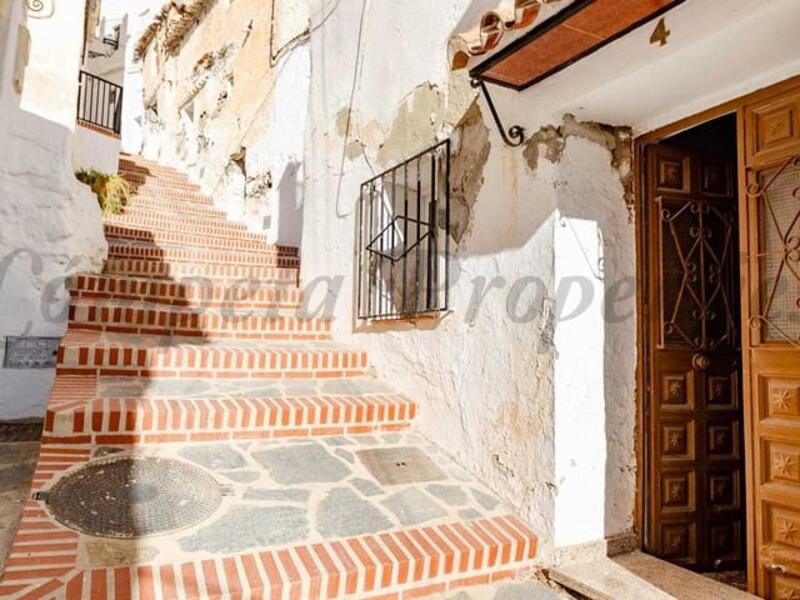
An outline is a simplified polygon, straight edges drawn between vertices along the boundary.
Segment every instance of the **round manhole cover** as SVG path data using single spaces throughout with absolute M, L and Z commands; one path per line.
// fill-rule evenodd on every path
M 208 518 L 220 505 L 223 491 L 213 477 L 202 469 L 178 460 L 154 457 L 118 456 L 92 462 L 75 472 L 59 480 L 47 495 L 47 503 L 55 518 L 64 525 L 90 535 L 117 538 L 131 538 L 163 533 L 194 525 Z

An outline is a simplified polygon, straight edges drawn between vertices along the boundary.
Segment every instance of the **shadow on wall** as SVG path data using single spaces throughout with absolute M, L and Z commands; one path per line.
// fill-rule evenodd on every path
M 275 235 L 275 243 L 302 248 L 303 224 L 303 194 L 302 165 L 297 160 L 287 163 L 277 187 L 277 200 L 276 204 L 277 214 L 277 222 L 273 224 Z

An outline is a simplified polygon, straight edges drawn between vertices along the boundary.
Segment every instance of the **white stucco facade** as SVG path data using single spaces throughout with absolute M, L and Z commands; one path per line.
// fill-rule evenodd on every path
M 2 151 L 0 168 L 0 354 L 8 336 L 61 337 L 66 327 L 66 302 L 63 278 L 78 271 L 96 271 L 101 267 L 106 251 L 98 203 L 91 191 L 75 179 L 72 164 L 79 64 L 83 39 L 84 2 L 57 3 L 51 15 L 27 14 L 24 2 L 2 2 L 0 69 L 0 147 Z M 42 417 L 54 374 L 52 369 L 0 369 L 0 420 Z
M 354 210 L 362 181 L 450 134 L 473 99 L 464 74 L 448 72 L 447 40 L 453 33 L 470 28 L 493 3 L 451 0 L 437 3 L 342 3 L 311 38 L 311 102 L 306 133 L 304 239 L 302 259 L 304 281 L 338 274 L 344 279 L 336 306 L 336 333 L 367 349 L 377 371 L 420 402 L 419 429 L 446 448 L 510 502 L 541 533 L 541 560 L 556 560 L 573 546 L 593 544 L 602 552 L 606 540 L 629 537 L 633 533 L 636 495 L 635 394 L 636 345 L 634 224 L 627 208 L 621 170 L 595 130 L 563 127 L 563 145 L 554 161 L 542 143 L 536 165 L 529 164 L 530 151 L 505 147 L 483 101 L 479 100 L 491 147 L 466 233 L 454 252 L 450 312 L 437 321 L 365 327 L 353 319 L 352 297 L 356 225 Z M 544 127 L 559 127 L 571 113 L 577 123 L 593 121 L 643 132 L 800 73 L 796 35 L 800 17 L 792 0 L 719 2 L 696 0 L 669 12 L 670 41 L 664 48 L 648 43 L 652 27 L 642 28 L 523 93 L 491 88 L 505 126 L 522 124 L 529 136 Z M 522 287 L 530 276 L 545 284 L 531 319 L 519 319 L 535 286 Z M 346 137 L 336 124 L 342 110 L 351 116 Z M 569 4 L 565 2 L 545 6 L 540 19 Z M 470 308 L 483 292 L 486 296 L 477 315 Z M 589 301 L 573 318 L 570 314 L 584 295 Z M 312 15 L 321 15 L 327 3 L 315 1 Z M 438 97 L 432 100 L 419 86 L 432 86 Z M 355 142 L 362 147 L 355 157 L 345 150 Z M 415 102 L 428 112 L 413 119 Z
M 144 118 L 142 64 L 134 60 L 135 42 L 152 19 L 155 12 L 164 4 L 163 0 L 137 0 L 134 4 L 126 0 L 102 0 L 99 22 L 95 41 L 88 45 L 83 67 L 87 71 L 123 87 L 123 100 L 120 149 L 124 152 L 136 154 L 141 152 L 143 140 L 142 133 Z M 102 41 L 106 37 L 113 37 L 115 28 L 119 28 L 119 45 L 116 49 Z M 116 172 L 116 162 L 110 170 L 104 172 Z
M 800 73 L 800 50 L 795 33 L 800 25 L 796 0 L 692 0 L 667 13 L 671 33 L 666 47 L 650 44 L 651 25 L 640 28 L 522 93 L 491 87 L 504 126 L 522 125 L 530 141 L 520 149 L 505 146 L 482 98 L 470 87 L 467 72 L 451 70 L 447 44 L 453 35 L 475 27 L 484 11 L 497 7 L 494 0 L 445 0 L 415 3 L 374 0 L 335 3 L 308 0 L 309 35 L 297 36 L 307 16 L 300 8 L 278 47 L 287 47 L 271 70 L 267 87 L 249 90 L 234 137 L 202 156 L 188 127 L 162 119 L 148 130 L 144 147 L 149 156 L 189 170 L 228 214 L 274 241 L 302 246 L 302 280 L 313 287 L 311 307 L 334 297 L 335 336 L 367 350 L 375 370 L 420 404 L 416 426 L 500 494 L 540 534 L 540 561 L 556 561 L 572 547 L 590 545 L 602 553 L 608 540 L 633 539 L 636 493 L 636 412 L 635 217 L 629 206 L 632 137 Z M 362 182 L 447 137 L 454 141 L 453 163 L 462 166 L 458 181 L 463 228 L 452 242 L 450 308 L 441 318 L 369 325 L 354 318 L 356 207 Z M 270 203 L 248 213 L 244 188 L 250 173 L 271 174 Z M 174 87 L 184 84 L 170 67 L 164 74 L 175 86 L 152 85 L 162 117 Z M 538 18 L 543 20 L 570 4 L 567 0 L 546 4 Z M 282 224 L 276 231 L 264 225 L 265 219 Z M 197 38 L 186 45 L 200 56 Z
M 118 169 L 119 157 L 121 146 L 121 139 L 111 132 L 102 131 L 79 124 L 75 128 L 75 140 L 73 158 L 73 163 L 76 169 L 93 170 L 103 173 L 116 173 Z

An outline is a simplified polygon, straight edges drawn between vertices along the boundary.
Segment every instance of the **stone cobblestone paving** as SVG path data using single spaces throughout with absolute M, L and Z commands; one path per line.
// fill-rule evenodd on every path
M 79 535 L 79 568 L 91 569 L 135 562 L 143 556 L 150 560 L 165 558 L 171 561 L 197 560 L 214 556 L 295 544 L 312 544 L 325 540 L 346 538 L 404 528 L 465 520 L 465 514 L 474 519 L 510 513 L 509 508 L 497 500 L 486 487 L 471 478 L 441 449 L 415 433 L 404 432 L 367 436 L 338 436 L 308 440 L 220 442 L 187 445 L 167 444 L 133 447 L 98 447 L 92 453 L 93 460 L 99 457 L 149 456 L 182 460 L 207 470 L 225 490 L 221 506 L 207 519 L 195 526 L 166 534 L 125 540 Z M 421 452 L 437 470 L 437 481 L 381 486 L 359 458 L 359 452 L 378 450 L 407 451 L 411 448 Z M 51 488 L 59 479 L 54 479 L 44 490 Z M 397 466 L 400 471 L 409 467 Z
M 28 494 L 33 476 L 39 446 L 39 442 L 14 442 L 12 443 L 0 443 L 0 582 L 4 571 L 6 562 L 22 511 L 22 507 Z

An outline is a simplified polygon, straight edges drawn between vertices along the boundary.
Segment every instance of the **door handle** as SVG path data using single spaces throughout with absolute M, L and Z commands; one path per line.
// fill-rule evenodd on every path
M 788 570 L 785 566 L 775 563 L 769 563 L 764 565 L 764 568 L 769 571 L 781 575 L 787 575 Z
M 693 355 L 691 361 L 692 367 L 696 370 L 704 371 L 708 369 L 711 365 L 711 359 L 706 355 L 702 353 L 697 353 Z

